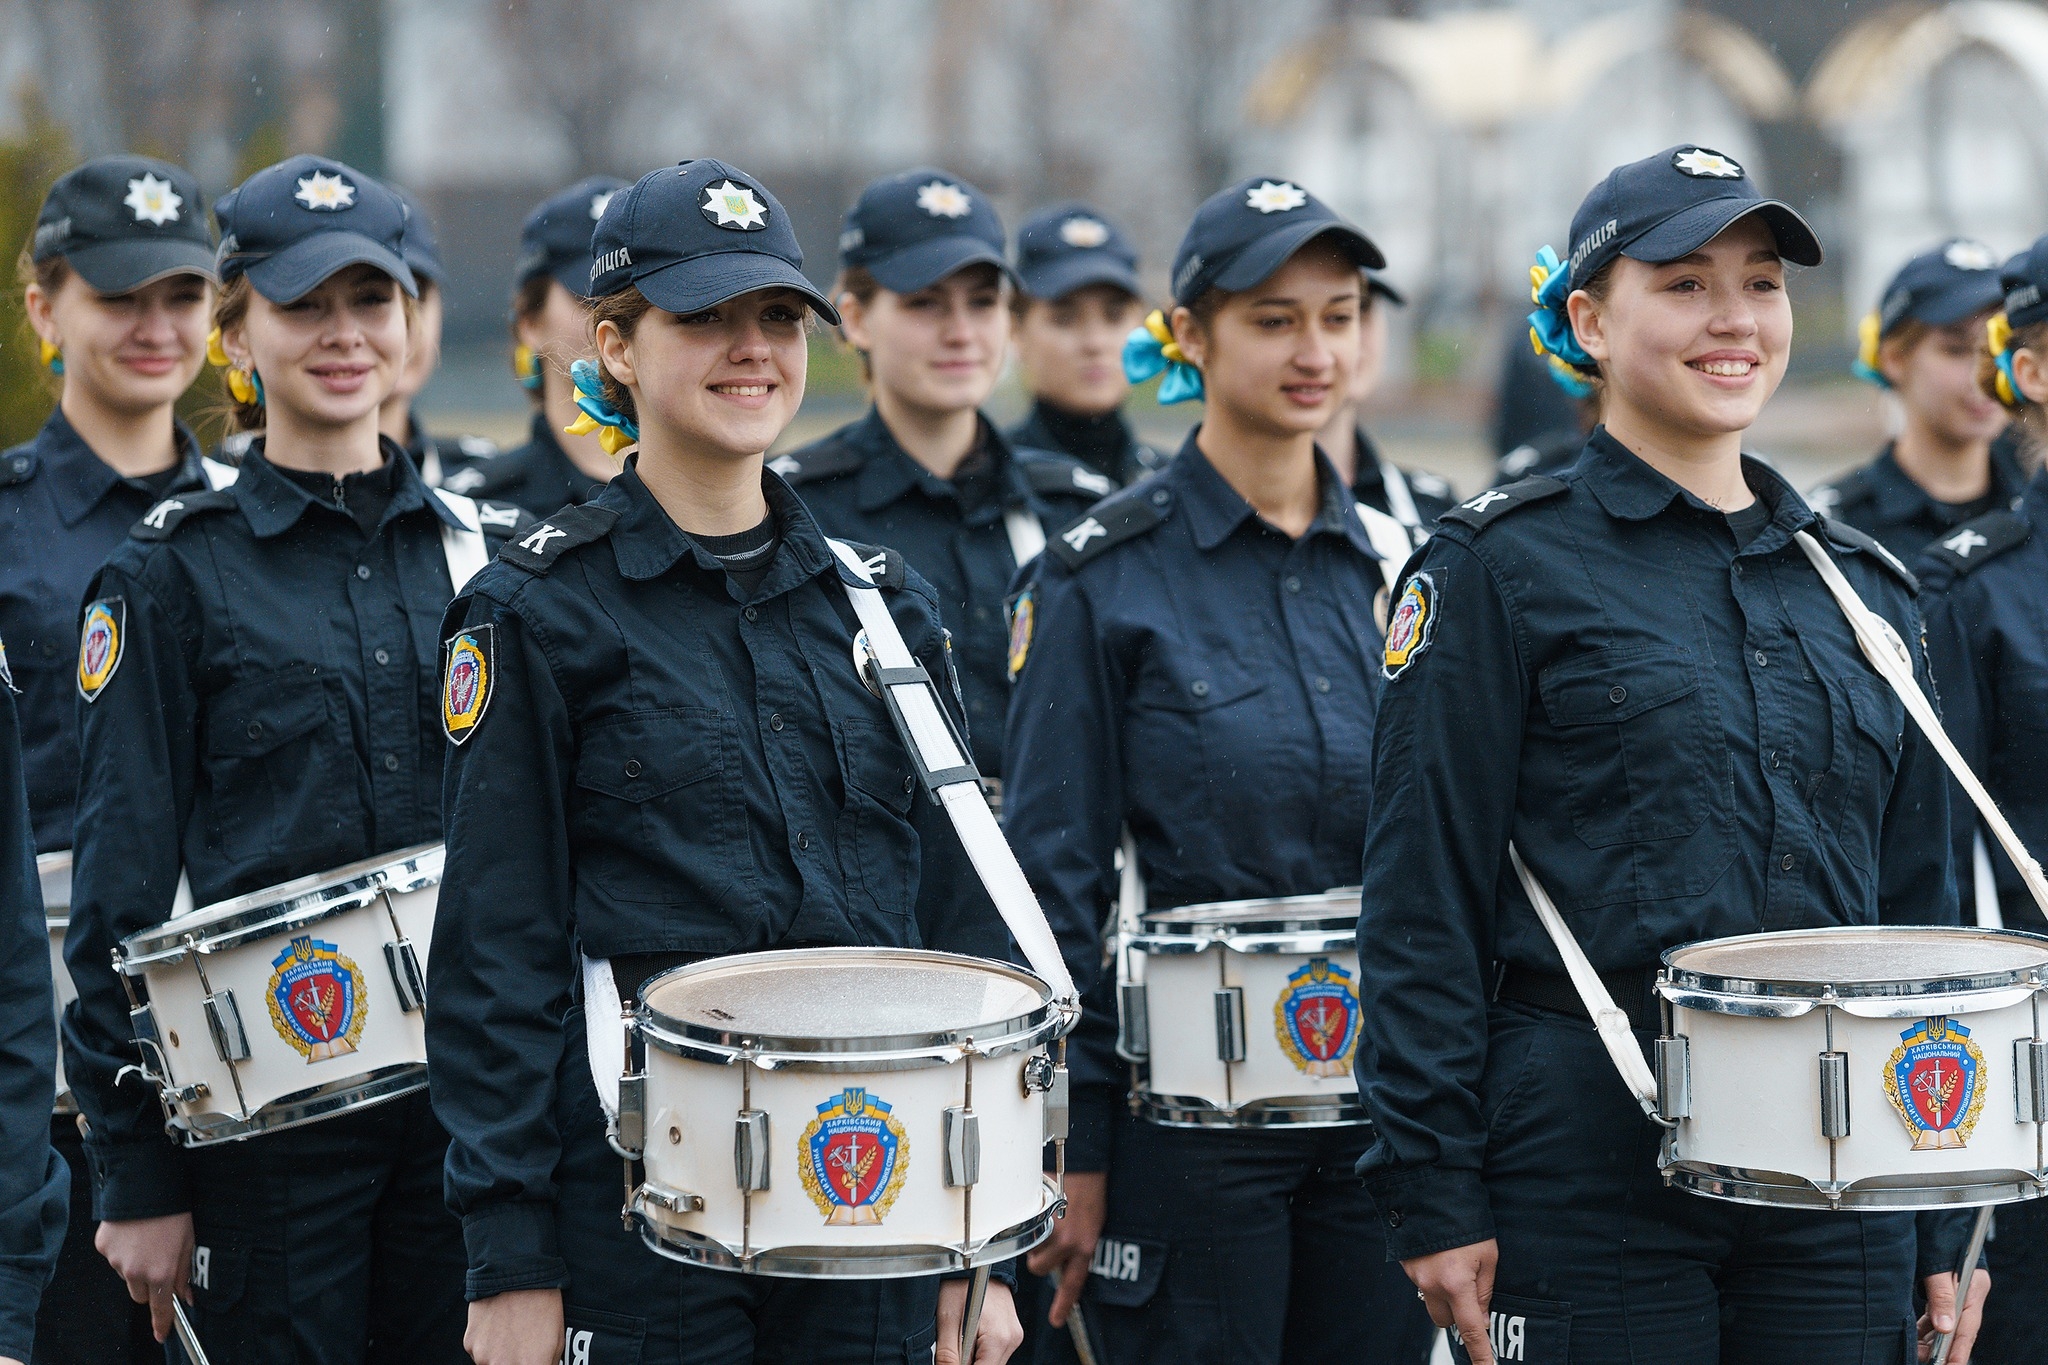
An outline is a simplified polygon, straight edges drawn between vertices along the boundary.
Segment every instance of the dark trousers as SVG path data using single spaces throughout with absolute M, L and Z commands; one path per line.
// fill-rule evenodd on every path
M 337 1115 L 307 1126 L 193 1151 L 195 1329 L 213 1365 L 467 1365 L 461 1341 L 467 1315 L 463 1286 L 466 1258 L 459 1224 L 444 1204 L 441 1174 L 448 1140 L 422 1091 L 369 1108 Z
M 590 1079 L 580 1011 L 570 1011 L 559 1081 L 558 1245 L 572 1277 L 565 1293 L 565 1365 L 927 1365 L 933 1357 L 939 1278 L 831 1281 L 765 1278 L 683 1264 L 653 1252 L 620 1220 L 623 1164 L 605 1140 L 605 1121 Z
M 1986 1304 L 1983 1328 L 1971 1358 L 1992 1365 L 2048 1359 L 2048 1199 L 2001 1206 L 1995 1215 L 1993 1239 L 1987 1243 L 1985 1262 L 1992 1277 L 1992 1293 Z
M 53 1116 L 51 1131 L 52 1143 L 71 1168 L 69 1222 L 53 1280 L 44 1293 L 37 1315 L 33 1365 L 161 1365 L 165 1351 L 153 1338 L 147 1306 L 133 1302 L 124 1284 L 93 1245 L 98 1224 L 93 1219 L 89 1170 L 74 1115 Z
M 1494 1349 L 1503 1362 L 1603 1365 L 1894 1365 L 1914 1358 L 1912 1284 L 1916 1248 L 1913 1216 L 1754 1207 L 1706 1198 L 1666 1187 L 1655 1169 L 1661 1131 L 1641 1115 L 1588 1022 L 1520 1005 L 1496 1004 L 1490 1016 L 1490 1051 L 1481 1090 L 1489 1137 L 1485 1179 L 1497 1227 L 1500 1259 L 1492 1310 Z
M 1320 1365 L 1418 1365 L 1427 1359 L 1434 1330 L 1399 1265 L 1388 1260 L 1374 1209 L 1352 1169 L 1368 1141 L 1368 1128 L 1233 1130 L 1177 1130 L 1126 1117 L 1118 1126 L 1112 1151 L 1106 1224 L 1082 1303 L 1105 1365 Z M 1071 1345 L 1052 1337 L 1046 1346 L 1071 1351 Z

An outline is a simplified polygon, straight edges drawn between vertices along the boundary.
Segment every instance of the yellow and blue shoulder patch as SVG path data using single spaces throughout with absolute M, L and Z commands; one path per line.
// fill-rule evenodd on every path
M 1396 679 L 1427 650 L 1433 641 L 1438 612 L 1438 593 L 1432 574 L 1418 573 L 1408 580 L 1389 621 L 1384 642 L 1383 676 L 1390 681 Z
M 459 746 L 473 735 L 487 708 L 495 682 L 494 625 L 486 623 L 467 628 L 446 642 L 442 705 L 444 731 L 451 742 Z
M 1035 626 L 1035 585 L 1025 588 L 1010 599 L 1008 605 L 1008 627 L 1007 672 L 1009 680 L 1014 681 L 1020 674 L 1026 663 Z
M 77 677 L 78 690 L 86 702 L 93 702 L 115 674 L 121 661 L 125 639 L 125 602 L 121 597 L 94 600 L 86 609 L 83 620 Z

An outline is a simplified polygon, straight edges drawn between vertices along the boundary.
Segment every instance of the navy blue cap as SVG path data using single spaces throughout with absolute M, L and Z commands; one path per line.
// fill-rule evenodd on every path
M 439 255 L 438 240 L 428 216 L 417 198 L 409 191 L 393 182 L 384 183 L 397 196 L 408 212 L 401 255 L 418 280 L 437 285 L 445 281 L 446 273 Z
M 530 212 L 522 223 L 519 256 L 515 271 L 515 289 L 535 277 L 546 273 L 579 298 L 588 298 L 591 272 L 591 236 L 615 192 L 628 188 L 628 182 L 612 176 L 594 176 L 582 180 L 543 201 Z
M 1127 237 L 1110 222 L 1085 203 L 1072 201 L 1041 209 L 1025 219 L 1018 231 L 1015 268 L 1024 292 L 1035 299 L 1056 300 L 1090 285 L 1108 285 L 1140 298 L 1143 292 L 1137 277 L 1138 253 Z
M 1895 273 L 1883 291 L 1878 311 L 1880 337 L 1890 334 L 1899 324 L 1911 319 L 1938 328 L 1999 307 L 2003 296 L 1999 281 L 1999 259 L 1987 245 L 1969 238 L 1953 238 L 1910 259 Z
M 1235 292 L 1250 288 L 1271 276 L 1308 242 L 1327 235 L 1362 269 L 1382 269 L 1386 263 L 1380 249 L 1362 232 L 1316 198 L 1288 181 L 1253 176 L 1209 197 L 1199 207 L 1175 255 L 1171 281 L 1176 304 L 1189 305 L 1213 287 Z
M 61 255 L 95 291 L 110 295 L 124 294 L 155 280 L 183 272 L 214 279 L 214 253 L 198 181 L 181 167 L 141 156 L 117 155 L 93 159 L 60 177 L 49 190 L 40 211 L 31 244 L 31 258 L 38 263 Z
M 742 294 L 778 286 L 796 291 L 828 322 L 838 323 L 838 313 L 801 272 L 803 254 L 785 208 L 757 178 L 718 160 L 696 159 L 651 172 L 610 198 L 592 234 L 588 296 L 595 298 L 635 285 L 655 306 L 680 316 L 697 313 Z
M 1369 292 L 1384 298 L 1390 303 L 1397 306 L 1405 306 L 1407 302 L 1405 296 L 1392 285 L 1378 271 L 1368 269 L 1365 273 Z
M 1769 224 L 1781 258 L 1807 267 L 1820 264 L 1824 255 L 1817 237 L 1801 215 L 1782 202 L 1764 199 L 1738 161 L 1714 150 L 1685 144 L 1616 168 L 1583 199 L 1570 228 L 1569 287 L 1576 290 L 1619 255 L 1654 264 L 1681 259 L 1702 247 L 1737 220 L 1755 212 Z
M 2000 271 L 2000 282 L 2004 291 L 2003 308 L 2008 321 L 2014 328 L 2030 326 L 2048 319 L 2048 236 L 2044 236 L 2006 262 Z
M 920 167 L 870 182 L 846 214 L 839 240 L 841 266 L 865 268 L 884 287 L 899 294 L 919 291 L 968 266 L 987 263 L 1016 278 L 1004 255 L 1005 233 L 1000 218 L 985 195 L 963 179 L 932 167 Z
M 409 294 L 417 294 L 416 280 L 404 257 L 407 209 L 390 187 L 338 161 L 302 153 L 257 172 L 217 201 L 214 212 L 222 233 L 216 267 L 223 283 L 245 273 L 255 290 L 274 303 L 292 303 L 339 271 L 355 264 L 370 264 L 392 277 Z

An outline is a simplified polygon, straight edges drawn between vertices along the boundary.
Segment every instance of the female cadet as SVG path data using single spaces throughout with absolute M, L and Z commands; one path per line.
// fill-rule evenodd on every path
M 1078 459 L 1121 487 L 1163 466 L 1164 457 L 1135 438 L 1121 410 L 1130 386 L 1120 361 L 1123 342 L 1143 314 L 1143 292 L 1137 276 L 1138 254 L 1123 233 L 1085 203 L 1071 202 L 1045 208 L 1025 219 L 1018 232 L 1015 266 L 1018 286 L 1010 301 L 1019 367 L 1034 404 L 1024 420 L 1006 434 L 1013 447 L 1056 451 Z
M 26 311 L 60 398 L 35 440 L 0 455 L 0 628 L 18 690 L 30 808 L 38 853 L 70 850 L 78 774 L 75 662 L 77 609 L 92 576 L 140 517 L 162 496 L 207 488 L 206 468 L 225 478 L 231 471 L 202 461 L 197 442 L 173 411 L 203 364 L 214 256 L 197 181 L 181 168 L 133 155 L 90 160 L 52 185 L 19 263 Z M 51 1136 L 72 1170 L 72 1214 L 62 1257 L 41 1318 L 37 1358 L 52 1365 L 161 1359 L 146 1314 L 94 1249 L 91 1191 L 75 1114 L 67 1096 L 51 1119 Z
M 1349 376 L 1343 400 L 1318 437 L 1318 445 L 1351 487 L 1357 500 L 1396 519 L 1418 545 L 1452 501 L 1450 485 L 1437 475 L 1400 469 L 1380 455 L 1361 423 L 1362 406 L 1379 385 L 1388 348 L 1388 306 L 1405 306 L 1405 298 L 1375 272 L 1367 272 L 1357 363 Z
M 439 618 L 453 589 L 441 529 L 469 529 L 378 427 L 378 409 L 405 362 L 412 275 L 402 260 L 404 209 L 380 183 L 337 161 L 300 155 L 256 173 L 215 208 L 223 236 L 213 354 L 226 362 L 237 424 L 264 427 L 231 489 L 167 497 L 143 518 L 90 586 L 79 672 L 83 755 L 68 963 L 80 994 L 65 1021 L 66 1070 L 86 1119 L 101 1250 L 165 1336 L 175 1295 L 191 1303 L 199 1336 L 216 1362 L 462 1361 L 461 1238 L 439 1195 L 446 1142 L 423 1092 L 240 1142 L 188 1150 L 167 1139 L 154 1090 L 124 1067 L 137 1060 L 124 993 L 106 963 L 122 938 L 167 919 L 182 875 L 200 906 L 438 838 L 443 739 L 435 712 Z M 515 522 L 517 509 L 481 508 L 488 525 Z
M 1170 1128 L 1121 1116 L 1125 1069 L 1111 1049 L 1116 1004 L 1101 929 L 1116 892 L 1119 829 L 1131 832 L 1150 907 L 1316 893 L 1353 880 L 1364 831 L 1380 636 L 1372 605 L 1386 593 L 1382 569 L 1346 484 L 1316 451 L 1313 438 L 1342 400 L 1358 346 L 1363 268 L 1382 265 L 1380 251 L 1356 229 L 1293 184 L 1253 178 L 1203 203 L 1177 252 L 1170 352 L 1159 313 L 1133 338 L 1135 379 L 1167 369 L 1162 399 L 1204 398 L 1205 418 L 1162 474 L 1109 498 L 1051 542 L 1015 607 L 1006 828 L 1084 992 L 1084 1018 L 1074 1051 L 1074 1129 L 1068 1148 L 1069 1214 L 1029 1264 L 1062 1283 L 1051 1316 L 1060 1323 L 1089 1281 L 1088 1313 L 1114 1362 L 1421 1361 L 1433 1331 L 1368 1227 L 1372 1209 L 1351 1171 L 1365 1144 L 1364 1127 L 1219 1131 Z M 1094 1282 L 1088 1275 L 1098 1236 L 1119 1248 Z
M 613 198 L 596 229 L 593 315 L 601 370 L 584 376 L 585 410 L 639 449 L 592 503 L 559 511 L 482 573 L 448 612 L 449 655 L 481 648 L 493 666 L 482 691 L 450 706 L 449 861 L 431 958 L 428 1031 L 435 1104 L 452 1134 L 447 1186 L 470 1247 L 468 1348 L 478 1365 L 551 1365 L 569 1339 L 579 1362 L 901 1361 L 955 1358 L 965 1284 L 927 1279 L 795 1282 L 678 1265 L 651 1252 L 620 1221 L 620 1175 L 589 1067 L 576 955 L 607 960 L 625 998 L 657 971 L 716 954 L 825 944 L 929 946 L 1004 957 L 1009 942 L 992 910 L 971 928 L 929 906 L 964 895 L 962 883 L 920 884 L 918 856 L 954 837 L 936 806 L 915 795 L 912 763 L 851 664 L 855 626 L 842 569 L 805 506 L 763 460 L 803 399 L 807 310 L 836 316 L 800 271 L 802 255 L 784 208 L 753 176 L 714 160 L 655 170 Z M 932 591 L 889 552 L 881 582 L 908 641 L 935 678 L 950 672 Z M 974 1362 L 1001 1365 L 1020 1336 L 1007 1287 L 991 1287 Z M 933 937 L 934 917 L 956 924 L 954 937 Z
M 2013 430 L 2025 464 L 2035 471 L 2017 512 L 2001 508 L 1964 524 L 1929 546 L 1919 565 L 1930 653 L 1949 731 L 2033 855 L 2048 858 L 2048 473 L 2041 469 L 2048 432 L 2048 237 L 2007 263 L 2002 273 L 2004 311 L 1994 318 L 1983 367 L 1983 390 L 2015 412 Z M 2039 1310 L 2048 1289 L 2048 1206 L 2030 1202 L 1999 1208 L 1986 1258 L 2000 1289 L 1987 1308 L 1979 1345 L 1986 1360 L 2037 1359 L 2048 1347 L 2048 1327 Z M 2048 925 L 1994 839 L 1983 840 L 2000 913 L 1996 921 L 1979 911 L 1977 920 L 2043 933 Z M 1977 823 L 1974 808 L 1953 795 L 1958 857 L 1970 859 Z
M 1604 421 L 1572 468 L 1484 493 L 1449 511 L 1398 592 L 1385 647 L 1360 929 L 1364 1019 L 1357 1073 L 1378 1138 L 1361 1165 L 1387 1239 L 1440 1324 L 1456 1328 L 1473 1360 L 1723 1362 L 1898 1361 L 1910 1354 L 1917 1241 L 1912 1217 L 1743 1207 L 1666 1188 L 1656 1174 L 1658 1133 L 1623 1086 L 1508 864 L 1511 839 L 1644 1039 L 1655 1026 L 1651 986 L 1661 950 L 1705 937 L 1826 925 L 1954 921 L 1944 768 L 1861 655 L 1847 623 L 1792 535 L 1810 531 L 1862 597 L 1909 641 L 1920 637 L 1910 578 L 1872 538 L 1816 516 L 1770 468 L 1741 454 L 1741 438 L 1786 370 L 1792 327 L 1783 263 L 1818 264 L 1821 246 L 1796 212 L 1761 197 L 1736 161 L 1684 145 L 1616 169 L 1586 197 L 1572 223 L 1568 268 L 1544 249 L 1534 325 L 1547 348 L 1601 384 Z M 1940 1217 L 1917 1261 L 1938 1325 L 1953 1318 L 1956 1219 Z M 1967 1358 L 1980 1276 L 1951 1360 Z
M 874 394 L 868 416 L 774 462 L 811 509 L 825 532 L 896 548 L 934 586 L 957 656 L 975 763 L 989 779 L 999 776 L 1006 701 L 1004 601 L 1015 570 L 1035 555 L 1046 537 L 1116 487 L 1113 481 L 1071 458 L 1041 451 L 1014 451 L 980 410 L 1000 376 L 1009 338 L 1003 226 L 980 190 L 942 171 L 923 167 L 884 178 L 867 186 L 847 214 L 840 240 L 841 273 L 834 291 L 845 337 L 861 353 Z
M 1998 260 L 1986 245 L 1966 239 L 1953 239 L 1910 259 L 1887 283 L 1880 306 L 1863 319 L 1856 375 L 1896 396 L 1902 423 L 1897 436 L 1869 463 L 1807 495 L 1814 510 L 1870 534 L 1908 564 L 1933 542 L 1974 517 L 2017 504 L 2024 482 L 2009 443 L 1997 440 L 2008 422 L 2003 408 L 1977 385 L 1985 324 L 2000 304 Z
M 529 442 L 448 486 L 456 491 L 513 503 L 540 517 L 595 496 L 616 472 L 616 460 L 603 448 L 597 431 L 566 432 L 579 416 L 570 370 L 576 361 L 590 359 L 588 292 L 591 287 L 591 233 L 612 195 L 627 183 L 610 177 L 590 177 L 550 197 L 532 210 L 522 225 L 511 320 L 514 343 L 514 371 L 534 406 Z
M 407 361 L 397 383 L 380 408 L 380 431 L 403 446 L 428 485 L 462 492 L 454 483 L 473 484 L 473 480 L 456 478 L 463 470 L 498 453 L 494 443 L 478 436 L 436 437 L 426 431 L 413 406 L 441 363 L 445 300 L 443 290 L 446 273 L 431 222 L 418 200 L 401 186 L 388 186 L 407 208 L 404 260 L 414 275 L 418 296 L 412 315 Z

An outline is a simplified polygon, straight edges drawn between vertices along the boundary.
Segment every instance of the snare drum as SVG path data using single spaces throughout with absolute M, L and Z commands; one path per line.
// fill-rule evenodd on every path
M 1141 1115 L 1153 1122 L 1176 1127 L 1330 1127 L 1364 1123 L 1351 1065 L 1361 1022 L 1355 981 L 1358 888 L 1340 888 L 1316 895 L 1190 905 L 1144 914 L 1140 933 L 1128 939 L 1132 979 L 1120 991 L 1119 1052 L 1144 1063 L 1136 1091 Z
M 678 1260 L 729 1270 L 802 1278 L 881 1278 L 952 1271 L 1012 1258 L 1045 1239 L 1062 1204 L 1057 1184 L 1043 1175 L 1042 1146 L 1065 1135 L 1065 1073 L 1047 1050 L 1072 1024 L 1043 982 L 1022 969 L 969 957 L 909 949 L 827 948 L 719 958 L 665 972 L 647 983 L 633 1028 L 644 1068 L 621 1083 L 620 1146 L 640 1157 L 645 1173 L 629 1205 L 650 1248 Z
M 190 1147 L 247 1138 L 397 1098 L 426 1086 L 424 1028 L 425 966 L 445 851 L 438 843 L 375 858 L 184 913 L 124 940 L 114 957 L 125 981 L 139 976 L 149 989 L 132 1014 L 145 1076 L 158 1085 L 170 1128 Z
M 2043 1032 L 2042 990 L 2048 981 L 2048 939 L 2022 932 L 1938 927 L 1845 927 L 1744 936 L 1704 942 L 1666 952 L 1657 991 L 1669 1005 L 1670 1027 L 1657 1045 L 1661 1111 L 1675 1125 L 1660 1162 L 1667 1180 L 1695 1193 L 1746 1203 L 1880 1211 L 2029 1199 L 2048 1191 L 2044 1122 L 2048 1122 L 2048 1035 Z
M 59 1042 L 56 1054 L 54 1112 L 66 1115 L 77 1112 L 65 1078 L 61 1040 L 61 1020 L 66 1005 L 78 997 L 63 956 L 65 938 L 69 922 L 72 856 L 69 849 L 38 855 L 37 865 L 45 914 L 52 976 L 54 1008 Z

